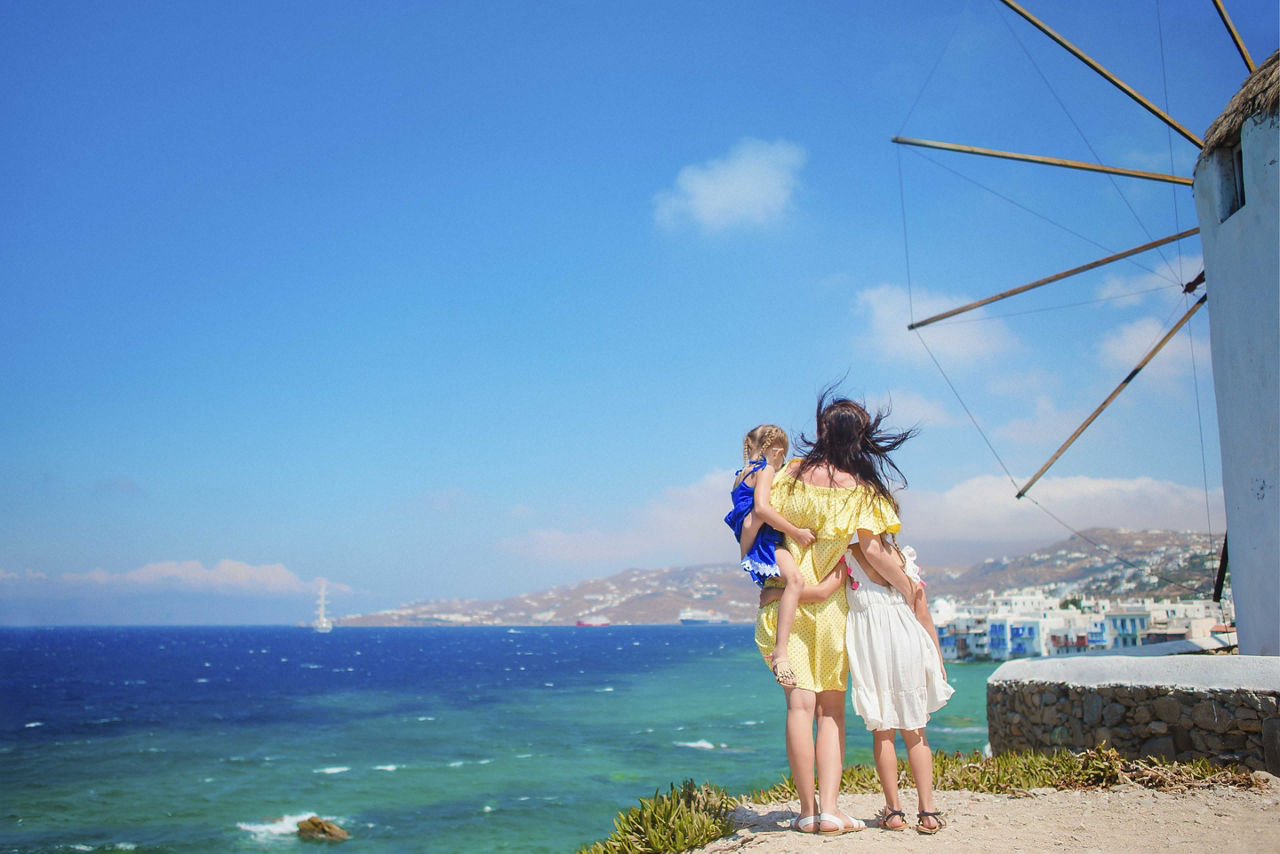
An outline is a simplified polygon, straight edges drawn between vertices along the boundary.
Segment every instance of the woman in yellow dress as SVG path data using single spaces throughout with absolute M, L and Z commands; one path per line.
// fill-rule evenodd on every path
M 792 460 L 775 478 L 770 495 L 773 506 L 798 528 L 812 529 L 816 540 L 804 548 L 787 536 L 785 546 L 795 558 L 806 585 L 791 630 L 789 658 L 796 677 L 795 687 L 786 687 L 786 744 L 789 766 L 800 800 L 800 816 L 791 824 L 794 830 L 832 835 L 861 829 L 866 825 L 837 809 L 845 736 L 844 716 L 848 669 L 845 640 L 848 605 L 843 589 L 846 568 L 841 559 L 860 528 L 875 534 L 896 533 L 900 526 L 885 484 L 891 474 L 903 479 L 887 455 L 910 437 L 914 431 L 896 434 L 881 430 L 882 413 L 871 416 L 861 405 L 827 391 L 818 400 L 816 439 L 801 437 L 797 445 L 808 450 L 802 458 Z M 777 623 L 778 582 L 770 580 L 762 593 L 754 637 L 767 665 L 772 654 Z

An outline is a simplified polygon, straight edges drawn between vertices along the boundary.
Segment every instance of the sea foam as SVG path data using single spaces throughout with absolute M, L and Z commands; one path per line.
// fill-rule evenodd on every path
M 276 837 L 297 834 L 297 823 L 306 819 L 316 813 L 308 811 L 299 814 L 287 815 L 280 818 L 255 823 L 251 822 L 245 822 L 237 823 L 237 828 L 248 832 L 258 839 L 264 841 Z
M 703 750 L 714 750 L 716 745 L 704 739 L 692 742 L 673 742 L 677 746 L 686 747 Z

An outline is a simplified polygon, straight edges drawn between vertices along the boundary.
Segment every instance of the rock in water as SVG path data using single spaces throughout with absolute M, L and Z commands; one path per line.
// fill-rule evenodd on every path
M 334 841 L 339 842 L 349 838 L 349 834 L 335 823 L 316 816 L 297 822 L 299 836 L 305 840 Z

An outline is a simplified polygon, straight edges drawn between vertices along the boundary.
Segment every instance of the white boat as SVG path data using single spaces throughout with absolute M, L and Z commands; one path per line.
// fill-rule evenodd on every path
M 729 622 L 728 616 L 720 612 L 709 610 L 687 608 L 680 611 L 678 617 L 681 623 L 686 625 L 701 624 L 720 624 Z
M 321 584 L 317 605 L 316 618 L 312 625 L 315 631 L 319 633 L 327 633 L 332 631 L 333 625 L 327 616 L 326 611 L 326 601 L 327 583 L 323 582 Z
M 577 627 L 606 627 L 610 626 L 610 619 L 601 615 L 588 615 L 577 619 L 576 624 Z

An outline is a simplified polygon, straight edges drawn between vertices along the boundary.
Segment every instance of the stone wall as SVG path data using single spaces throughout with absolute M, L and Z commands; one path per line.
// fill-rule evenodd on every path
M 1257 656 L 1169 656 L 1165 657 L 1083 656 L 1078 658 L 1021 660 L 1002 665 L 987 681 L 987 711 L 990 746 L 994 753 L 1021 750 L 1088 749 L 1104 743 L 1128 757 L 1152 756 L 1183 761 L 1199 758 L 1238 763 L 1280 775 L 1280 658 Z

